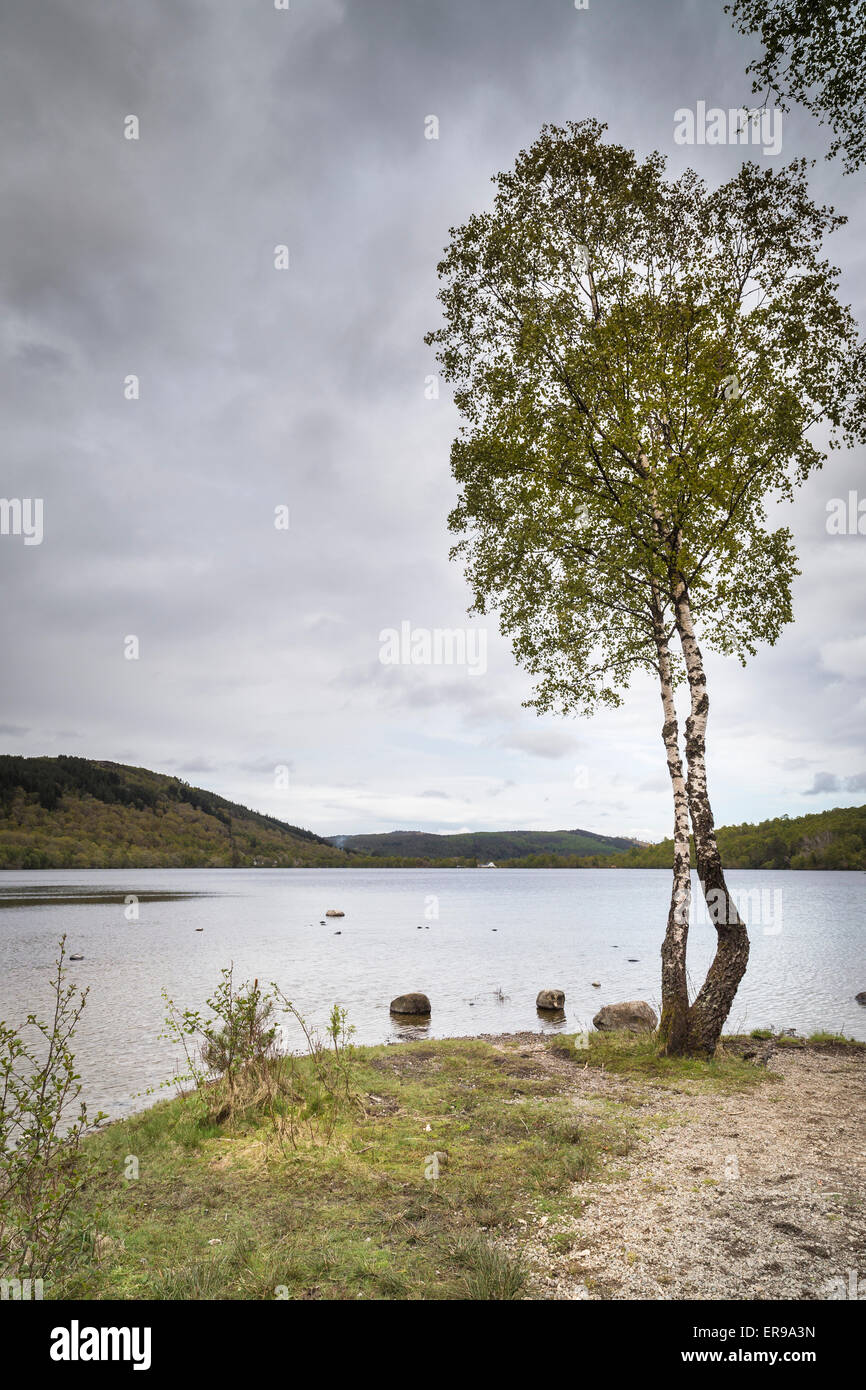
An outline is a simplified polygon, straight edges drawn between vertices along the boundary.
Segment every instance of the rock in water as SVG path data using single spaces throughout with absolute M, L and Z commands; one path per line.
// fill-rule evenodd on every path
M 565 991 L 557 989 L 542 989 L 537 996 L 536 1005 L 537 1009 L 544 1010 L 563 1010 L 565 1001 Z
M 860 991 L 855 997 L 855 1001 L 859 1004 L 866 1005 L 866 991 Z
M 627 1001 L 610 1005 L 604 1006 L 593 1019 L 593 1026 L 600 1031 L 626 1030 L 632 1032 L 654 1031 L 658 1024 L 657 1015 L 645 1001 Z
M 431 1005 L 428 996 L 421 992 L 411 992 L 397 997 L 391 1001 L 390 1012 L 395 1014 L 426 1015 L 431 1014 Z
M 326 918 L 335 918 L 344 917 L 345 915 L 344 911 L 333 909 L 328 909 L 326 912 Z

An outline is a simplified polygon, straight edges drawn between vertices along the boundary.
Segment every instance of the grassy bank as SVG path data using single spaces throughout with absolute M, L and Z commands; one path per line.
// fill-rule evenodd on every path
M 653 1040 L 591 1034 L 588 1049 L 561 1035 L 548 1040 L 519 1035 L 491 1040 L 453 1040 L 351 1049 L 351 1086 L 328 1135 L 314 1091 L 294 1114 L 292 1135 L 255 1105 L 237 1120 L 211 1123 L 193 1095 L 173 1099 L 104 1130 L 87 1142 L 94 1169 L 74 1215 L 82 1233 L 78 1251 L 63 1272 L 46 1281 L 45 1297 L 197 1299 L 509 1299 L 533 1295 L 533 1273 L 521 1254 L 522 1232 L 580 1213 L 581 1193 L 621 1175 L 642 1136 L 662 1122 L 646 1102 L 645 1087 L 725 1094 L 773 1084 L 767 1070 L 731 1054 L 710 1062 L 660 1058 Z M 600 1078 L 613 1071 L 633 1082 L 614 1101 L 601 1089 L 578 1109 L 571 1090 L 576 1068 Z

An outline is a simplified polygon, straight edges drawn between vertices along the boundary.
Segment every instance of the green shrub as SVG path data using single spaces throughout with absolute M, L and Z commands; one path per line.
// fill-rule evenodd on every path
M 19 1030 L 0 1021 L 0 1270 L 5 1274 L 43 1277 L 82 1238 L 72 1222 L 70 1210 L 89 1172 L 81 1148 L 83 1136 L 106 1118 L 101 1112 L 89 1121 L 71 1044 L 89 993 L 66 983 L 66 935 L 61 938 L 52 981 L 53 1005 L 50 1023 L 29 1014 Z

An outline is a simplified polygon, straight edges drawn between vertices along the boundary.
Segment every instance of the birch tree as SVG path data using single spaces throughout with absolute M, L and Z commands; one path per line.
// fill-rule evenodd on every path
M 844 220 L 809 199 L 803 160 L 775 173 L 747 163 L 729 183 L 711 192 L 692 171 L 667 182 L 660 154 L 644 159 L 603 139 L 604 126 L 589 121 L 545 129 L 510 171 L 496 176 L 494 205 L 455 230 L 439 268 L 444 325 L 429 335 L 463 420 L 451 454 L 460 497 L 450 519 L 478 612 L 496 609 L 518 659 L 535 678 L 535 708 L 583 715 L 621 703 L 635 676 L 648 671 L 657 680 L 663 709 L 662 735 L 675 812 L 672 894 L 662 949 L 662 1043 L 669 1051 L 713 1052 L 748 960 L 748 934 L 725 883 L 714 827 L 706 770 L 707 679 L 702 646 L 745 663 L 760 641 L 774 643 L 791 616 L 791 584 L 798 571 L 790 531 L 770 523 L 769 505 L 788 499 L 832 449 L 863 437 L 864 356 L 851 314 L 838 300 L 837 271 L 820 255 L 823 236 Z M 718 936 L 715 959 L 695 1000 L 689 1003 L 686 970 L 692 829 L 699 877 Z M 683 754 L 675 695 L 684 682 L 690 691 Z M 823 450 L 812 436 L 822 426 Z

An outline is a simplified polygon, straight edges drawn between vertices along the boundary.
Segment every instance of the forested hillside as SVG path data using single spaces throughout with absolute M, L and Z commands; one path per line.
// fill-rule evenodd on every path
M 417 856 L 437 861 L 449 858 L 459 858 L 486 863 L 545 854 L 582 856 L 591 855 L 605 856 L 629 850 L 635 842 L 623 837 L 607 837 L 584 830 L 475 832 L 441 834 L 410 830 L 383 833 L 359 834 L 331 837 L 331 842 L 343 848 L 377 856 Z
M 718 827 L 717 836 L 724 864 L 731 868 L 786 869 L 866 869 L 866 806 L 851 808 L 839 808 L 794 818 L 784 816 L 760 823 Z M 673 852 L 673 843 L 669 839 L 654 845 L 631 849 L 628 853 L 609 856 L 566 856 L 534 855 L 528 862 L 525 858 L 513 859 L 503 867 L 671 867 Z
M 311 832 L 255 812 L 178 779 L 141 768 L 74 757 L 26 758 L 0 755 L 0 868 L 151 867 L 189 867 L 339 865 L 355 861 Z

